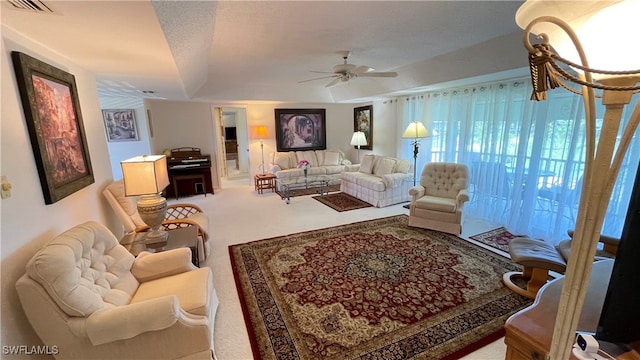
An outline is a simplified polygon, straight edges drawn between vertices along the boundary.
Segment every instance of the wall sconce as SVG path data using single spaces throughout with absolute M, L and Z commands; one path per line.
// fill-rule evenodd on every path
M 145 155 L 135 157 L 121 162 L 126 196 L 141 196 L 137 204 L 137 210 L 142 220 L 150 227 L 151 231 L 145 236 L 145 243 L 153 243 L 162 242 L 167 240 L 167 232 L 159 229 L 165 218 L 167 207 L 166 199 L 159 194 L 169 185 L 166 157 L 163 155 Z
M 521 6 L 516 15 L 516 23 L 524 29 L 523 38 L 524 45 L 529 53 L 530 68 L 534 91 L 531 99 L 544 100 L 546 90 L 561 86 L 582 95 L 585 108 L 586 130 L 586 154 L 584 178 L 576 225 L 559 305 L 559 309 L 563 309 L 562 315 L 556 317 L 549 359 L 569 359 L 591 273 L 592 264 L 611 193 L 625 153 L 640 121 L 640 105 L 636 106 L 616 148 L 616 138 L 619 132 L 623 108 L 629 103 L 632 95 L 639 90 L 640 70 L 627 71 L 638 64 L 640 55 L 633 39 L 637 31 L 637 16 L 640 11 L 640 2 L 636 0 L 616 1 L 595 1 L 573 2 L 529 0 Z M 594 89 L 602 90 L 602 104 L 606 107 L 599 138 L 596 142 L 596 120 L 595 107 L 596 97 Z M 580 85 L 581 91 L 573 90 L 565 81 Z M 537 44 L 530 44 L 530 34 L 536 35 Z M 566 70 L 568 66 L 577 72 L 577 76 Z M 589 54 L 590 65 L 585 54 Z

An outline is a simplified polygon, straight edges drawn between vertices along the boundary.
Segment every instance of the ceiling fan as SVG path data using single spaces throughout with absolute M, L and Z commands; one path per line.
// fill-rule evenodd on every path
M 375 72 L 373 68 L 363 65 L 358 66 L 348 63 L 347 60 L 352 52 L 348 51 L 342 51 L 338 53 L 343 59 L 344 63 L 342 64 L 335 65 L 332 72 L 314 71 L 310 71 L 316 73 L 322 73 L 333 74 L 326 76 L 301 81 L 297 82 L 300 83 L 312 81 L 329 78 L 335 78 L 330 82 L 324 87 L 330 87 L 342 82 L 347 82 L 352 79 L 358 77 L 397 77 L 397 72 Z

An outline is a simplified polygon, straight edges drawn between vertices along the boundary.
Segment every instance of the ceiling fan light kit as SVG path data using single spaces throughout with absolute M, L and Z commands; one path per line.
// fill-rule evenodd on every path
M 330 78 L 335 78 L 324 87 L 330 87 L 342 82 L 347 82 L 354 78 L 361 77 L 387 77 L 389 78 L 398 76 L 396 72 L 375 72 L 374 68 L 364 65 L 357 66 L 353 64 L 348 63 L 348 59 L 351 53 L 350 51 L 341 51 L 339 53 L 343 59 L 343 63 L 335 65 L 333 68 L 333 72 L 311 71 L 315 73 L 328 73 L 332 75 L 300 81 L 298 82 L 300 83 Z

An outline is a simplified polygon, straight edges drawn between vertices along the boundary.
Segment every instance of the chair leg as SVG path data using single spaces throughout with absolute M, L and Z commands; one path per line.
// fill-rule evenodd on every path
M 522 273 L 520 272 L 508 272 L 503 275 L 503 283 L 511 290 L 519 294 L 529 298 L 534 299 L 539 290 L 548 280 L 548 270 L 546 269 L 529 267 L 525 267 Z M 513 280 L 519 278 L 527 281 L 526 290 L 517 285 Z

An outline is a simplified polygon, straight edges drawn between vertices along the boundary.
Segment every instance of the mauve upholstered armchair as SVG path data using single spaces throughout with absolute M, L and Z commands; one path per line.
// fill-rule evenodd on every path
M 26 273 L 16 283 L 19 298 L 29 322 L 44 344 L 57 350 L 56 359 L 213 359 L 214 320 L 218 302 L 213 285 L 213 274 L 209 267 L 197 268 L 191 264 L 191 252 L 187 247 L 158 253 L 143 252 L 136 258 L 127 251 L 107 228 L 97 222 L 86 222 L 68 230 L 53 239 L 33 256 L 26 266 Z
M 439 162 L 441 163 L 429 163 L 424 166 L 420 178 L 419 184 L 408 190 L 411 197 L 410 212 L 408 222 L 409 226 L 431 229 L 457 235 L 461 233 L 463 206 L 469 199 L 468 186 L 468 167 L 463 164 Z

